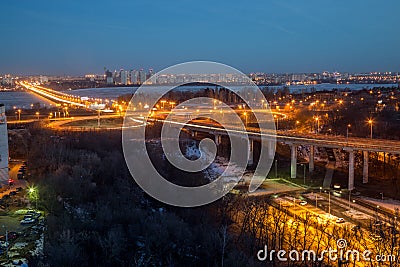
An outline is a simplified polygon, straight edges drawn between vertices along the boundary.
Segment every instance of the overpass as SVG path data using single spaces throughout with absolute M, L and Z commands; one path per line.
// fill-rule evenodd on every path
M 354 186 L 355 152 L 362 151 L 363 155 L 363 183 L 368 183 L 368 164 L 370 152 L 381 152 L 393 154 L 400 154 L 400 141 L 363 138 L 335 136 L 316 134 L 305 134 L 292 131 L 278 131 L 276 133 L 260 133 L 259 129 L 251 127 L 246 127 L 246 133 L 235 127 L 222 127 L 210 121 L 204 120 L 193 120 L 189 123 L 185 123 L 174 121 L 168 121 L 164 119 L 152 119 L 161 122 L 166 122 L 170 125 L 183 126 L 191 132 L 194 137 L 197 132 L 203 132 L 214 136 L 217 145 L 221 143 L 221 137 L 226 136 L 230 133 L 236 133 L 247 134 L 250 140 L 249 151 L 249 164 L 252 164 L 253 156 L 253 141 L 260 141 L 262 137 L 268 140 L 268 157 L 273 159 L 275 148 L 273 146 L 275 140 L 281 142 L 290 146 L 291 152 L 291 178 L 296 178 L 297 172 L 297 147 L 301 145 L 306 145 L 310 147 L 309 164 L 309 171 L 314 172 L 314 165 L 315 147 L 320 147 L 342 149 L 348 152 L 349 156 L 348 189 L 353 190 Z

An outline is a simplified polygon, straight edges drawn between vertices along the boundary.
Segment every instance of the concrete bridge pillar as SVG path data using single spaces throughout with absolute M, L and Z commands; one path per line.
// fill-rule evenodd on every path
M 246 165 L 250 166 L 253 165 L 254 161 L 253 163 L 253 151 L 254 141 L 251 139 L 249 139 L 248 155 L 248 164 Z
M 348 185 L 348 190 L 353 190 L 354 188 L 354 171 L 355 157 L 354 152 L 353 150 L 349 150 L 349 171 L 348 178 L 349 176 Z
M 275 153 L 275 149 L 277 149 L 273 146 L 275 146 L 275 142 L 272 141 L 268 141 L 268 158 L 270 159 L 274 159 Z
M 368 173 L 368 167 L 369 159 L 369 155 L 368 151 L 363 151 L 363 183 L 368 183 L 368 178 L 369 180 Z
M 313 172 L 315 167 L 314 166 L 314 160 L 315 146 L 313 145 L 311 145 L 310 148 L 309 164 L 309 172 Z
M 291 178 L 293 179 L 297 177 L 297 146 L 293 144 L 290 145 L 291 151 Z

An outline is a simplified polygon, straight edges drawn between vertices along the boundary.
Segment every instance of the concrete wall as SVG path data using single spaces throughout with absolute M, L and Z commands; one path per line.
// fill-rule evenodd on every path
M 9 179 L 8 162 L 9 158 L 8 141 L 7 125 L 5 113 L 5 106 L 2 104 L 0 104 L 0 184 L 7 184 Z

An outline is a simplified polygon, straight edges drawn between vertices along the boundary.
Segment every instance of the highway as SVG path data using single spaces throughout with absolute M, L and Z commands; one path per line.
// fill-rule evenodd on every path
M 276 131 L 276 135 L 270 132 L 268 133 L 260 133 L 259 128 L 247 127 L 245 132 L 238 127 L 228 125 L 224 125 L 224 128 L 213 122 L 208 120 L 193 120 L 188 123 L 162 119 L 151 118 L 151 120 L 168 123 L 170 125 L 185 126 L 185 128 L 202 132 L 217 133 L 223 135 L 227 135 L 228 132 L 235 133 L 245 134 L 258 140 L 261 136 L 267 139 L 271 139 L 275 138 L 278 141 L 302 145 L 313 145 L 325 147 L 340 148 L 344 148 L 356 150 L 363 150 L 379 152 L 385 152 L 395 154 L 400 154 L 400 141 L 390 140 L 385 140 L 365 138 L 355 138 L 357 137 L 348 138 L 339 136 L 297 133 L 293 131 Z M 137 119 L 141 118 L 137 115 Z
M 52 101 L 59 104 L 69 105 L 71 106 L 89 109 L 98 110 L 100 106 L 103 106 L 102 99 L 88 98 L 83 98 L 51 89 L 29 83 L 25 81 L 21 81 L 17 83 L 22 86 L 27 90 L 33 93 Z

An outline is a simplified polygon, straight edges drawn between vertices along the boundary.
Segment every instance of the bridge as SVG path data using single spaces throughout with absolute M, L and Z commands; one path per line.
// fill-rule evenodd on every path
M 305 134 L 292 131 L 277 131 L 276 135 L 272 133 L 260 133 L 259 128 L 247 127 L 245 132 L 239 128 L 234 127 L 220 126 L 212 121 L 204 120 L 193 120 L 187 123 L 162 119 L 154 119 L 152 120 L 163 122 L 180 127 L 184 126 L 188 130 L 195 136 L 199 132 L 207 133 L 214 136 L 217 145 L 221 144 L 221 137 L 226 136 L 230 133 L 236 133 L 247 134 L 250 140 L 249 151 L 249 164 L 252 164 L 253 158 L 253 153 L 254 141 L 260 141 L 262 137 L 268 140 L 268 157 L 274 159 L 275 141 L 281 142 L 290 146 L 291 152 L 291 178 L 296 178 L 297 174 L 297 147 L 301 145 L 306 145 L 310 147 L 309 164 L 309 171 L 313 172 L 315 168 L 314 166 L 315 148 L 320 147 L 342 149 L 349 153 L 348 188 L 348 190 L 354 190 L 355 151 L 362 151 L 363 155 L 363 183 L 368 183 L 368 164 L 370 152 L 382 152 L 390 154 L 400 154 L 400 141 L 363 138 L 335 136 L 316 134 Z
M 27 90 L 31 92 L 47 99 L 56 103 L 74 107 L 90 109 L 95 110 L 102 110 L 105 108 L 105 104 L 102 103 L 102 99 L 89 98 L 85 97 L 85 98 L 68 94 L 48 88 L 23 81 L 17 83 L 22 86 Z

